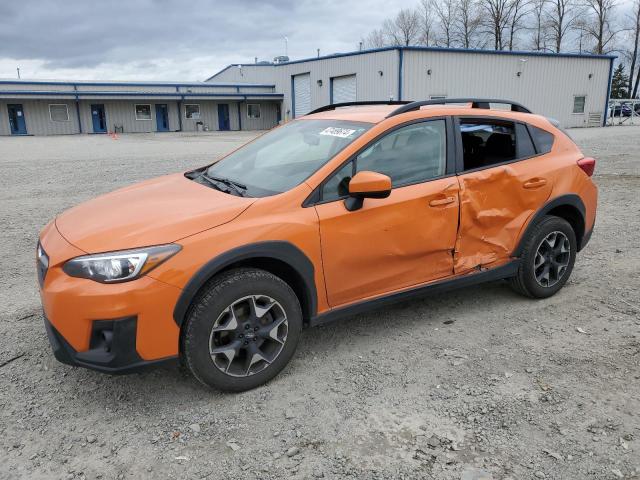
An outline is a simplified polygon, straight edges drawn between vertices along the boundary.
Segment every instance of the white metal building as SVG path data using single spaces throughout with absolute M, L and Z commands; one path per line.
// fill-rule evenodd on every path
M 76 82 L 25 80 L 0 80 L 0 135 L 39 135 L 89 133 L 186 131 L 207 130 L 258 130 L 271 128 L 280 121 L 280 110 L 283 94 L 275 92 L 274 84 L 232 84 L 144 82 Z
M 450 49 L 427 47 L 390 47 L 379 49 L 361 51 L 268 65 L 260 64 L 231 65 L 206 80 L 213 83 L 226 82 L 242 83 L 246 81 L 274 84 L 276 92 L 284 94 L 283 109 L 285 119 L 295 118 L 325 104 L 351 101 L 386 100 L 419 100 L 446 97 L 475 97 L 508 99 L 522 103 L 533 111 L 556 119 L 565 127 L 599 126 L 605 123 L 614 56 L 581 54 Z

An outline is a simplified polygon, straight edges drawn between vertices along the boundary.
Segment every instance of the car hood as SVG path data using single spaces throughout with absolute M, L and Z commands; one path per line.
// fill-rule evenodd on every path
M 96 253 L 169 243 L 228 222 L 234 219 L 254 202 L 255 198 L 244 198 L 224 193 L 187 179 L 183 174 L 175 174 L 145 181 L 98 197 L 68 210 L 56 218 L 56 226 L 63 237 L 76 247 L 88 253 Z

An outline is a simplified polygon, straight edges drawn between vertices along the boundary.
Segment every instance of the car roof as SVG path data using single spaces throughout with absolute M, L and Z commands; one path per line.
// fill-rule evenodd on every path
M 383 121 L 388 115 L 399 107 L 399 105 L 391 105 L 381 104 L 376 105 L 338 107 L 338 108 L 300 117 L 300 119 L 321 119 L 365 122 L 375 124 Z M 516 112 L 506 109 L 488 109 L 472 108 L 470 103 L 466 105 L 462 104 L 433 105 L 423 106 L 418 110 L 424 114 L 419 116 L 427 118 L 434 116 L 457 115 L 482 116 L 497 116 L 521 120 L 538 116 L 528 113 Z

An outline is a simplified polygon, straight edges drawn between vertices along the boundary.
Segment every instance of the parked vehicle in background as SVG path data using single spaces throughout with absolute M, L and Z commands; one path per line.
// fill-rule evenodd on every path
M 275 129 L 207 167 L 146 181 L 102 196 L 64 212 L 42 230 L 37 247 L 38 276 L 48 335 L 56 357 L 63 362 L 111 373 L 128 372 L 181 357 L 194 376 L 206 385 L 235 392 L 255 387 L 277 376 L 293 356 L 303 325 L 312 326 L 419 294 L 438 292 L 491 280 L 506 279 L 517 292 L 538 300 L 558 293 L 571 275 L 577 253 L 589 242 L 596 216 L 597 189 L 591 178 L 596 160 L 585 157 L 571 139 L 547 119 L 512 101 L 444 98 L 430 101 L 330 105 Z M 508 104 L 510 111 L 491 108 L 494 103 Z

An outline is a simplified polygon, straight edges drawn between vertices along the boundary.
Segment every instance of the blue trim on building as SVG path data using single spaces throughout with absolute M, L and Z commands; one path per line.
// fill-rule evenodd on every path
M 295 117 L 295 96 L 294 83 L 294 79 L 295 75 L 291 75 L 291 88 L 290 92 L 291 100 L 291 118 L 294 119 Z
M 235 105 L 237 105 L 238 121 L 238 130 L 242 130 L 242 124 L 241 113 L 241 109 L 240 102 L 239 102 Z
M 192 93 L 182 92 L 178 93 L 170 92 L 142 92 L 102 91 L 0 91 L 0 95 L 12 95 L 13 97 L 28 96 L 67 96 L 71 97 L 96 96 L 105 96 L 142 97 L 224 97 L 239 98 L 256 97 L 283 98 L 284 94 L 267 92 L 268 93 Z
M 607 121 L 609 112 L 609 101 L 611 93 L 612 84 L 612 80 L 614 67 L 614 59 L 617 57 L 613 57 L 610 62 L 609 77 L 608 83 L 607 92 L 605 103 L 605 108 L 603 116 L 603 122 L 602 127 L 606 126 Z
M 400 101 L 402 100 L 402 93 L 403 73 L 404 51 L 403 49 L 398 49 L 399 54 L 398 63 L 399 61 L 398 68 L 398 96 L 397 100 Z
M 333 104 L 333 92 L 334 78 L 336 77 L 330 77 L 329 94 L 329 104 Z
M 80 86 L 136 86 L 159 87 L 205 87 L 209 88 L 214 87 L 226 87 L 230 88 L 239 86 L 245 88 L 275 88 L 275 84 L 219 84 L 203 82 L 111 82 L 89 81 L 78 81 L 74 82 L 68 81 L 58 81 L 54 80 L 50 81 L 42 80 L 19 80 L 1 79 L 0 84 L 42 85 L 50 85 L 71 86 L 75 87 Z

